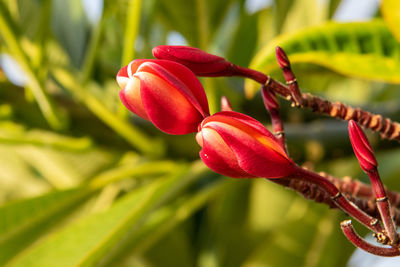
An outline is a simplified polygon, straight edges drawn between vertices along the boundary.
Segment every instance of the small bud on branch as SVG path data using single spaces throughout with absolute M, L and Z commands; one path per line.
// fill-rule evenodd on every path
M 374 153 L 370 144 L 364 133 L 361 128 L 357 123 L 350 119 L 349 124 L 349 133 L 350 139 L 355 155 L 356 155 L 361 167 L 369 176 L 374 193 L 382 220 L 386 231 L 391 243 L 395 245 L 399 243 L 399 237 L 396 231 L 396 227 L 394 222 L 392 218 L 391 210 L 389 201 L 382 182 L 379 176 L 377 168 L 377 164 Z
M 233 111 L 232 107 L 230 102 L 226 96 L 222 96 L 221 99 L 220 103 L 221 107 L 221 111 Z
M 350 120 L 348 126 L 349 135 L 352 147 L 362 169 L 367 173 L 372 171 L 376 169 L 378 165 L 377 161 L 376 161 L 374 153 L 365 135 L 362 130 L 354 120 Z
M 301 93 L 299 89 L 297 81 L 295 76 L 291 68 L 290 62 L 286 54 L 282 48 L 278 46 L 277 46 L 275 51 L 278 64 L 282 70 L 287 84 L 291 93 L 291 95 L 294 101 L 296 106 L 301 106 L 303 105 L 303 101 Z

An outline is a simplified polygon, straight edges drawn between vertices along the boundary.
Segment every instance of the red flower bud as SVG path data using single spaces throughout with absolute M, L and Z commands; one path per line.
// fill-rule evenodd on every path
M 186 67 L 178 63 L 165 60 L 140 59 L 132 61 L 129 65 L 122 68 L 117 75 L 117 82 L 122 89 L 119 94 L 122 102 L 130 111 L 147 120 L 151 121 L 156 127 L 165 132 L 171 134 L 185 134 L 197 131 L 198 124 L 209 114 L 208 102 L 203 88 L 196 76 Z
M 264 85 L 268 78 L 265 74 L 257 71 L 239 66 L 227 61 L 223 58 L 206 52 L 197 48 L 186 46 L 174 46 L 163 45 L 155 47 L 152 51 L 155 58 L 174 61 L 182 64 L 186 66 L 198 76 L 214 77 L 237 76 L 248 77 Z
M 233 111 L 231 104 L 229 100 L 226 96 L 222 96 L 220 101 L 221 111 Z
M 286 54 L 282 48 L 278 46 L 277 46 L 275 50 L 276 54 L 277 61 L 280 68 L 289 68 L 290 66 L 290 62 Z
M 275 136 L 268 131 L 261 123 L 254 119 L 243 114 L 231 111 L 224 111 L 215 114 L 203 120 L 200 126 L 200 131 L 196 136 L 196 140 L 202 148 L 200 152 L 200 157 L 207 166 L 216 172 L 227 176 L 236 177 L 254 177 L 279 178 L 287 176 L 295 172 L 297 168 L 293 162 L 287 155 Z
M 164 59 L 174 61 L 182 64 L 186 66 L 197 75 L 202 76 L 212 76 L 231 75 L 231 71 L 230 69 L 232 64 L 221 57 L 214 55 L 208 53 L 200 49 L 187 46 L 175 46 L 161 45 L 156 47 L 152 50 L 154 57 L 160 59 Z
M 357 158 L 362 169 L 366 172 L 370 172 L 377 168 L 378 163 L 375 158 L 374 153 L 364 133 L 359 125 L 354 121 L 350 119 L 348 126 L 350 140 L 355 154 Z

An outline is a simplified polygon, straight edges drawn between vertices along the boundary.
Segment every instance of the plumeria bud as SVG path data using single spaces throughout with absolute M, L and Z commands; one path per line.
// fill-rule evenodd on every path
M 375 156 L 371 146 L 369 142 L 361 128 L 354 120 L 350 120 L 348 126 L 350 140 L 355 154 L 357 158 L 362 169 L 366 172 L 370 172 L 376 169 L 378 164 L 375 158 Z
M 264 84 L 268 80 L 268 76 L 260 72 L 239 66 L 227 61 L 223 58 L 206 52 L 197 48 L 186 46 L 174 46 L 163 45 L 155 47 L 152 51 L 155 58 L 174 61 L 182 64 L 186 66 L 198 76 L 214 77 L 237 76 L 247 77 L 253 79 L 259 83 Z
M 233 110 L 231 104 L 229 100 L 226 96 L 222 96 L 220 101 L 221 111 L 231 111 Z
M 289 158 L 275 136 L 270 133 L 260 122 L 246 115 L 232 111 L 222 111 L 204 119 L 196 136 L 196 140 L 201 147 L 200 156 L 204 163 L 211 169 L 218 173 L 232 177 L 254 177 L 279 178 L 287 176 L 296 172 L 297 168 L 293 161 Z
M 282 48 L 278 46 L 277 46 L 275 50 L 277 61 L 280 68 L 289 68 L 290 66 L 290 62 L 286 54 Z
M 161 45 L 153 48 L 152 52 L 154 56 L 159 59 L 164 59 L 174 61 L 182 64 L 186 66 L 197 75 L 202 76 L 220 76 L 220 74 L 229 71 L 232 64 L 223 58 L 206 52 L 197 48 L 186 46 L 177 46 Z
M 262 89 L 261 94 L 262 92 L 262 98 L 265 106 L 268 111 L 270 112 L 274 110 L 279 110 L 279 104 L 275 93 L 271 90 L 263 86 Z
M 209 113 L 208 102 L 203 88 L 196 76 L 186 67 L 178 63 L 166 60 L 142 59 L 138 59 L 133 61 L 119 71 L 117 75 L 117 81 L 122 90 L 119 93 L 122 103 L 132 112 L 143 118 L 152 122 L 156 127 L 165 132 L 171 134 L 184 134 L 196 132 L 199 124 Z

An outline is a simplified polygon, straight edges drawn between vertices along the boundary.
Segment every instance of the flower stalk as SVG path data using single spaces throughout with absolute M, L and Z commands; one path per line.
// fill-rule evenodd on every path
M 275 93 L 267 86 L 269 85 L 262 85 L 262 89 L 261 90 L 263 102 L 265 107 L 269 113 L 270 115 L 273 131 L 276 137 L 279 141 L 282 147 L 286 149 L 285 136 L 284 129 L 282 121 L 280 117 L 279 106 L 278 100 Z
M 373 245 L 367 242 L 358 235 L 355 231 L 352 225 L 351 220 L 345 220 L 347 221 L 343 221 L 340 225 L 343 232 L 350 242 L 354 244 L 355 246 L 360 248 L 372 254 L 379 256 L 391 257 L 396 256 L 400 256 L 400 251 L 398 248 L 392 247 L 381 247 Z
M 354 121 L 350 120 L 349 123 L 349 134 L 351 143 L 355 154 L 358 160 L 363 171 L 366 172 L 370 179 L 376 201 L 383 224 L 386 232 L 390 240 L 390 244 L 397 245 L 399 242 L 399 237 L 396 231 L 396 226 L 392 218 L 390 203 L 384 187 L 379 175 L 377 167 L 378 165 L 372 148 L 360 126 Z
M 291 68 L 291 65 L 289 60 L 286 54 L 282 48 L 278 46 L 277 46 L 275 51 L 278 64 L 282 70 L 286 81 L 286 83 L 289 89 L 291 94 L 291 98 L 293 99 L 295 106 L 299 107 L 303 105 L 303 99 L 298 85 L 297 80 Z
M 377 219 L 367 214 L 352 203 L 346 198 L 334 184 L 327 179 L 315 173 L 305 169 L 298 167 L 298 170 L 290 177 L 295 179 L 307 181 L 311 183 L 315 184 L 328 193 L 332 200 L 332 201 L 336 203 L 338 207 L 344 211 L 349 215 L 356 219 L 365 226 L 375 232 L 379 233 L 383 230 L 379 223 Z

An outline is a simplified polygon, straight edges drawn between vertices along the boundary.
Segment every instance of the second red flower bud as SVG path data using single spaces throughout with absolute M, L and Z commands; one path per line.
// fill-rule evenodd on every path
M 249 177 L 279 178 L 287 176 L 296 172 L 298 168 L 288 156 L 274 135 L 269 132 L 260 122 L 246 115 L 231 111 L 224 111 L 215 114 L 203 120 L 200 126 L 200 130 L 196 137 L 197 141 L 202 148 L 200 156 L 204 163 L 211 169 L 218 173 L 232 177 Z
M 184 134 L 196 132 L 199 124 L 203 119 L 209 115 L 209 111 L 207 99 L 203 88 L 196 76 L 186 67 L 178 63 L 166 60 L 142 59 L 132 61 L 129 65 L 122 68 L 117 75 L 117 81 L 122 90 L 120 92 L 120 98 L 123 103 L 130 111 L 143 118 L 152 122 L 156 127 L 165 132 L 171 134 Z

